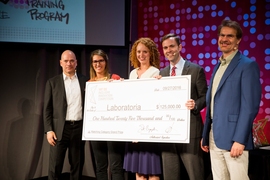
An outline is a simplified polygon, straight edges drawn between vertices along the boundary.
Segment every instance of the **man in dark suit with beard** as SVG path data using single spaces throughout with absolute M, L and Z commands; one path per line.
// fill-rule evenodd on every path
M 61 176 L 66 150 L 69 149 L 68 153 L 69 161 L 71 166 L 70 173 L 70 179 L 75 180 L 81 179 L 82 175 L 82 170 L 84 162 L 84 148 L 85 142 L 80 139 L 82 139 L 83 111 L 85 88 L 87 78 L 76 73 L 77 62 L 75 54 L 71 50 L 66 50 L 61 54 L 60 66 L 62 67 L 63 73 L 48 80 L 46 84 L 44 99 L 44 126 L 48 141 L 50 145 L 49 174 L 48 176 L 50 180 L 55 179 L 61 179 Z
M 162 39 L 162 44 L 163 52 L 166 58 L 170 61 L 170 65 L 169 65 L 160 71 L 160 76 L 172 76 L 187 75 L 191 75 L 191 99 L 187 101 L 186 106 L 190 111 L 190 142 L 187 144 L 176 143 L 166 144 L 162 144 L 162 154 L 163 174 L 165 180 L 179 180 L 181 176 L 180 175 L 180 165 L 182 161 L 188 174 L 190 180 L 204 180 L 204 170 L 203 153 L 200 147 L 200 142 L 203 128 L 203 124 L 200 112 L 206 105 L 205 99 L 207 90 L 207 84 L 204 69 L 198 65 L 190 62 L 181 57 L 180 50 L 181 52 L 182 47 L 179 36 L 172 34 L 166 34 Z M 180 98 L 179 96 L 174 98 Z

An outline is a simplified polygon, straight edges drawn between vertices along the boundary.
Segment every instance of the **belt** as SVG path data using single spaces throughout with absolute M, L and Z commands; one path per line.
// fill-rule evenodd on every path
M 70 125 L 72 125 L 82 122 L 82 120 L 66 120 L 65 122 L 69 124 Z

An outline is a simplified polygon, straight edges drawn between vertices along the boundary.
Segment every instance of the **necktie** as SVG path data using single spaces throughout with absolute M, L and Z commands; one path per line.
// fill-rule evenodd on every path
M 177 68 L 174 66 L 172 67 L 171 76 L 175 76 L 176 74 L 175 69 Z

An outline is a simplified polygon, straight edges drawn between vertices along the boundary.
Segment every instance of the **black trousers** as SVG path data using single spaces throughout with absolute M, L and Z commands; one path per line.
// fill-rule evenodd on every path
M 65 156 L 67 148 L 68 150 L 68 156 L 69 162 L 71 166 L 70 173 L 70 180 L 78 180 L 82 179 L 82 173 L 84 161 L 84 150 L 85 142 L 81 140 L 82 138 L 82 125 L 83 121 L 82 120 L 74 123 L 66 122 L 64 127 L 62 139 L 61 140 L 56 142 L 56 146 L 51 146 L 50 149 L 49 170 L 49 174 L 48 179 L 51 180 L 58 180 L 62 179 L 61 177 Z
M 123 142 L 119 142 L 95 141 L 91 141 L 92 151 L 93 151 L 96 169 L 95 168 L 97 180 L 108 180 L 108 167 L 109 169 L 110 175 L 112 180 L 124 180 L 123 160 L 124 148 L 125 143 Z

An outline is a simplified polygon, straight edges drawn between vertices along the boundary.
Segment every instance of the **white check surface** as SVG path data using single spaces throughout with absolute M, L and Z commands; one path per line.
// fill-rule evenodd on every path
M 127 141 L 150 142 L 164 142 L 189 143 L 190 111 L 186 108 L 185 103 L 190 97 L 190 85 L 191 81 L 190 74 L 186 76 L 164 77 L 158 80 L 153 78 L 133 80 L 115 81 L 109 82 L 105 81 L 95 82 L 87 82 L 86 87 L 85 105 L 83 131 L 82 140 L 113 141 Z

